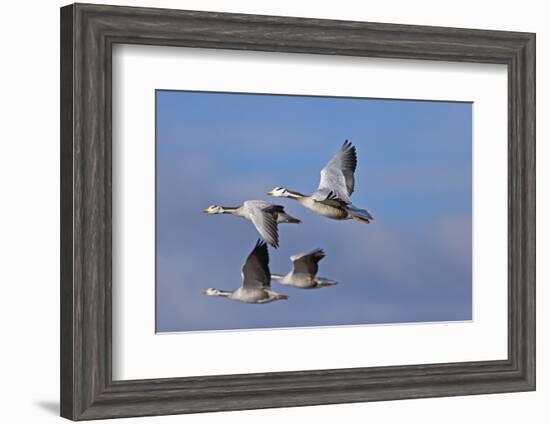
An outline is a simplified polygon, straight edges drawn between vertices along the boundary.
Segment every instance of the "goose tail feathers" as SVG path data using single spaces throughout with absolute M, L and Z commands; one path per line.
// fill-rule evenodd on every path
M 374 219 L 373 217 L 368 210 L 358 208 L 352 205 L 348 207 L 348 211 L 353 219 L 360 222 L 369 223 Z
M 301 223 L 301 220 L 298 219 L 291 216 L 284 212 L 282 213 L 278 213 L 277 220 L 278 223 L 297 224 Z

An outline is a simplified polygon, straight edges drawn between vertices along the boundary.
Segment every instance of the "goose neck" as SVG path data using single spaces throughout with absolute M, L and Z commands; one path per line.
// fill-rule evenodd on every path
M 227 214 L 235 214 L 238 212 L 239 208 L 240 207 L 228 207 L 222 206 L 221 209 L 222 209 L 222 213 Z
M 298 200 L 303 198 L 306 196 L 301 193 L 294 191 L 287 190 L 287 195 L 286 197 L 296 200 Z

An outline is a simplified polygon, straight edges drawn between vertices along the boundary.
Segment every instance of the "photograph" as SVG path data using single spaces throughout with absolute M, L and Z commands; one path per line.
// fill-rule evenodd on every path
M 472 320 L 472 102 L 195 91 L 159 89 L 155 91 L 156 113 L 156 333 L 162 333 L 466 321 Z
M 545 2 L 399 0 L 322 2 L 231 0 L 94 0 L 79 2 L 34 0 L 3 3 L 2 131 L 2 305 L 3 421 L 7 424 L 89 422 L 124 424 L 344 424 L 389 424 L 544 423 L 550 415 L 550 312 L 550 288 L 550 226 L 543 221 L 550 213 L 550 146 L 547 112 L 550 108 L 550 27 Z

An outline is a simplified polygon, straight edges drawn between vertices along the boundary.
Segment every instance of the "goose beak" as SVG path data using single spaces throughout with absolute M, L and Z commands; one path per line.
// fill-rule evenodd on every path
M 271 196 L 273 195 L 273 191 L 270 191 L 265 193 L 268 195 Z
M 208 208 L 205 208 L 203 209 L 202 210 L 203 213 L 208 213 Z

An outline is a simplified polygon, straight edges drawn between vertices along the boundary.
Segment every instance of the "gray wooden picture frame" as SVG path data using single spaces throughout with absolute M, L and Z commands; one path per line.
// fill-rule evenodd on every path
M 61 397 L 61 416 L 76 420 L 280 407 L 535 390 L 535 34 L 529 33 L 479 30 L 188 11 L 75 4 L 61 8 Z M 111 379 L 112 260 L 111 55 L 114 43 L 267 51 L 506 64 L 508 74 L 508 359 L 490 361 L 195 377 L 115 381 Z

